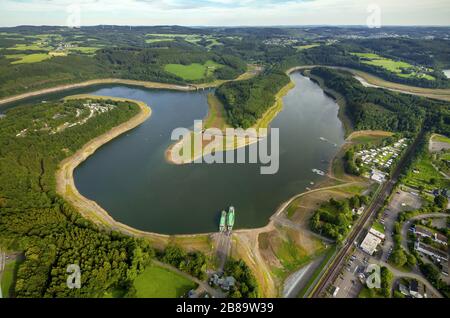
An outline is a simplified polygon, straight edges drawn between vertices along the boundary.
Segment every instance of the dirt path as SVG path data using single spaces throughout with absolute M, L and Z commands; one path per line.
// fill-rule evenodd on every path
M 199 287 L 207 292 L 212 296 L 215 298 L 225 298 L 226 296 L 224 293 L 219 290 L 215 289 L 210 286 L 206 282 L 199 280 L 199 279 L 184 272 L 175 267 L 165 263 L 156 260 L 152 260 L 152 262 L 156 265 L 174 272 L 185 278 L 195 282 L 195 283 L 199 285 Z
M 345 67 L 330 66 L 324 65 L 305 65 L 303 66 L 295 67 L 288 70 L 288 74 L 297 71 L 304 70 L 308 70 L 317 67 L 323 67 L 347 71 L 353 74 L 357 80 L 359 80 L 361 84 L 367 87 L 381 88 L 401 93 L 420 96 L 430 98 L 437 99 L 445 101 L 450 101 L 450 89 L 438 89 L 424 88 L 406 85 L 387 81 L 375 76 L 365 72 Z
M 422 276 L 414 273 L 400 271 L 393 267 L 389 264 L 384 262 L 372 259 L 371 259 L 374 264 L 378 264 L 379 266 L 383 266 L 389 269 L 393 274 L 395 279 L 402 278 L 410 278 L 419 281 L 426 286 L 428 290 L 430 290 L 439 298 L 443 298 L 442 294 Z
M 260 252 L 259 243 L 259 236 L 262 232 L 274 230 L 274 228 L 270 222 L 269 225 L 264 228 L 246 231 L 241 231 L 232 235 L 235 240 L 236 252 L 237 256 L 241 257 L 251 269 L 255 276 L 256 276 L 262 297 L 278 297 L 278 291 L 274 280 L 270 273 L 271 271 Z

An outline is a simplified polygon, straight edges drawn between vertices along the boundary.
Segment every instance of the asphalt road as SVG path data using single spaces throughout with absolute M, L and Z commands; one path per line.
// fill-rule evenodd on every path
M 353 229 L 345 243 L 336 256 L 329 268 L 325 273 L 311 296 L 315 298 L 320 297 L 326 289 L 336 278 L 342 265 L 342 263 L 351 248 L 358 238 L 361 238 L 369 222 L 375 216 L 377 211 L 383 206 L 385 200 L 388 198 L 392 191 L 408 158 L 410 157 L 417 145 L 421 135 L 419 135 L 408 149 L 404 156 L 401 159 L 394 171 L 391 178 L 385 182 L 381 189 L 364 214 L 358 223 Z

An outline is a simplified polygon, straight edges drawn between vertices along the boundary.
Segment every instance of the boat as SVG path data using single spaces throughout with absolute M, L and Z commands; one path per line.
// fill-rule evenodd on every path
M 324 176 L 325 174 L 325 172 L 318 169 L 312 169 L 312 172 L 317 174 L 321 176 Z
M 219 228 L 220 232 L 224 232 L 226 228 L 226 223 L 227 213 L 226 211 L 222 211 L 220 220 L 220 224 Z
M 234 207 L 230 207 L 229 210 L 227 217 L 227 230 L 231 232 L 234 226 L 235 220 L 235 212 Z

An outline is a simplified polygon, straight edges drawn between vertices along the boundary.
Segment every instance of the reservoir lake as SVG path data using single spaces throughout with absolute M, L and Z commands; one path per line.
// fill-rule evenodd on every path
M 318 85 L 299 73 L 289 75 L 296 86 L 283 98 L 284 108 L 273 121 L 270 127 L 279 129 L 280 142 L 279 172 L 273 175 L 260 175 L 261 164 L 200 164 L 172 165 L 165 160 L 165 151 L 174 142 L 170 140 L 173 129 L 180 127 L 192 128 L 195 120 L 202 120 L 208 112 L 207 95 L 210 91 L 186 92 L 150 89 L 120 85 L 97 86 L 40 97 L 28 101 L 49 100 L 80 93 L 133 99 L 143 101 L 152 108 L 152 116 L 138 127 L 105 144 L 74 171 L 75 184 L 82 195 L 97 202 L 116 220 L 140 230 L 166 234 L 192 234 L 218 231 L 218 223 L 221 211 L 233 205 L 236 211 L 236 228 L 253 228 L 265 226 L 278 207 L 285 201 L 325 178 L 311 171 L 315 168 L 326 172 L 331 160 L 344 142 L 344 128 L 338 117 L 338 105 L 332 98 L 328 97 Z M 8 105 L 4 110 L 15 105 Z

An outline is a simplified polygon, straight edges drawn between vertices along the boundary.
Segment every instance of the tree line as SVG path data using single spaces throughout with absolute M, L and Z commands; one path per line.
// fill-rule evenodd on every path
M 78 100 L 51 102 L 42 104 L 19 106 L 7 111 L 6 116 L 0 119 L 0 244 L 8 249 L 24 252 L 25 258 L 18 270 L 13 293 L 15 297 L 103 297 L 106 291 L 117 289 L 128 291 L 132 289 L 134 280 L 155 257 L 197 277 L 203 278 L 205 274 L 205 256 L 201 253 L 186 253 L 179 248 L 169 247 L 163 251 L 155 251 L 148 241 L 124 235 L 118 232 L 103 230 L 80 215 L 78 211 L 56 193 L 55 175 L 59 162 L 74 153 L 90 140 L 129 119 L 139 112 L 139 108 L 135 103 L 97 100 L 91 102 L 106 103 L 115 106 L 110 111 L 94 116 L 83 125 L 79 125 L 54 133 L 46 128 L 59 126 L 62 117 L 67 122 L 78 121 L 75 109 L 80 109 L 87 100 Z M 72 264 L 79 265 L 81 272 L 81 289 L 68 289 L 67 284 L 67 267 Z M 20 136 L 16 134 L 28 127 L 27 134 Z

